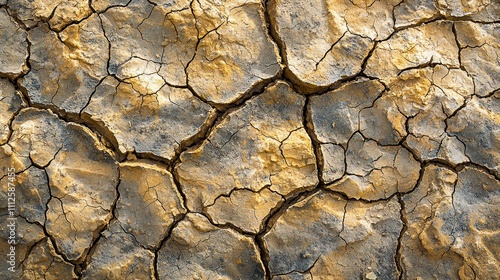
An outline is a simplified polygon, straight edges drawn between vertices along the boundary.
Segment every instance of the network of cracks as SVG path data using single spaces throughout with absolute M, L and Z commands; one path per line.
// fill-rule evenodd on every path
M 254 1 L 164 0 L 92 0 L 88 1 L 0 0 L 0 114 L 1 216 L 15 219 L 15 265 L 1 262 L 1 279 L 497 279 L 500 271 L 500 3 L 492 0 L 461 2 L 442 0 L 365 1 L 283 0 Z M 0 250 L 5 257 L 11 252 L 9 223 L 1 223 Z M 15 187 L 15 204 L 9 204 L 10 185 Z

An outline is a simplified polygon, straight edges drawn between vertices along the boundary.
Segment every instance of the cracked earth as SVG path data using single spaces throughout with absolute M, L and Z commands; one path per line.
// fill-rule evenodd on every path
M 0 279 L 252 279 L 500 279 L 500 2 L 493 0 L 336 0 L 240 0 L 222 1 L 200 0 L 0 0 L 0 131 L 1 201 Z M 9 269 L 8 184 L 15 183 L 16 251 L 15 272 Z

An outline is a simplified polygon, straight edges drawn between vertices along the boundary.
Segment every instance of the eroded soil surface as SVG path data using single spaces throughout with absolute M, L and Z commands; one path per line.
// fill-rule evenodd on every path
M 200 0 L 0 0 L 0 125 L 1 207 L 0 279 L 291 279 L 500 279 L 500 2 L 493 0 L 341 0 L 240 0 L 222 1 Z M 8 263 L 11 249 L 9 219 L 15 219 L 15 266 Z M 8 204 L 12 191 L 15 195 L 15 206 Z

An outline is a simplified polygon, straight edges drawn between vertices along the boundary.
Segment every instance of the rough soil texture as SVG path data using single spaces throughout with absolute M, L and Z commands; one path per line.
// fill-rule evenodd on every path
M 191 0 L 0 0 L 0 178 L 1 252 L 0 279 L 252 279 L 298 280 L 303 279 L 500 279 L 500 2 L 496 0 L 326 0 Z M 7 262 L 11 248 L 7 218 L 15 218 L 15 266 Z M 9 184 L 15 186 L 15 210 L 9 208 Z

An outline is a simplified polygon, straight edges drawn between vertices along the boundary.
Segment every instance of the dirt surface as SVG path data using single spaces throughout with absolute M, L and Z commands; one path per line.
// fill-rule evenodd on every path
M 500 2 L 493 0 L 357 0 L 335 1 L 313 0 L 233 0 L 229 1 L 189 0 L 0 0 L 0 184 L 1 279 L 264 279 L 287 280 L 310 279 L 500 279 Z

